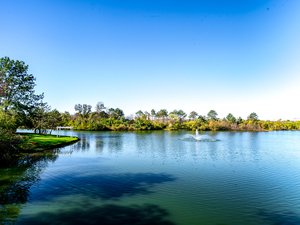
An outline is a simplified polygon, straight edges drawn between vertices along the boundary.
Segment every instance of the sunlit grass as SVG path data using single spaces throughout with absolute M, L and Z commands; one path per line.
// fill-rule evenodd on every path
M 24 137 L 24 141 L 20 146 L 21 148 L 25 150 L 41 150 L 50 149 L 67 145 L 75 142 L 79 140 L 77 137 L 63 136 L 48 135 L 28 134 L 22 134 L 23 139 Z

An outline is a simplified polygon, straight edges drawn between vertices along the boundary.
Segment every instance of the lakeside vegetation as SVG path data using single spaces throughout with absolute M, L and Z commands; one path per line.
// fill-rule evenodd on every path
M 56 121 L 52 121 L 53 118 L 57 118 L 61 115 L 53 115 L 51 118 L 47 115 L 52 115 L 52 113 L 44 113 L 51 108 L 43 101 L 44 94 L 36 94 L 34 89 L 35 85 L 35 79 L 33 75 L 28 73 L 28 66 L 23 61 L 13 60 L 7 57 L 5 57 L 0 59 L 0 160 L 9 158 L 11 154 L 17 154 L 21 152 L 32 150 L 41 150 L 54 148 L 72 143 L 78 140 L 78 138 L 72 137 L 59 137 L 48 135 L 41 135 L 46 133 L 46 129 L 51 128 L 56 124 Z M 21 134 L 17 134 L 16 131 L 20 127 L 24 127 L 36 130 L 34 131 L 40 135 Z M 47 117 L 47 124 L 41 125 L 41 122 Z M 44 130 L 41 129 L 43 126 Z
M 50 134 L 58 126 L 71 126 L 76 130 L 103 131 L 132 131 L 155 130 L 176 130 L 180 129 L 208 131 L 261 131 L 284 130 L 300 130 L 300 121 L 284 121 L 280 120 L 276 121 L 260 120 L 257 114 L 253 112 L 245 119 L 237 117 L 230 113 L 224 118 L 219 118 L 218 114 L 215 110 L 211 110 L 205 115 L 199 115 L 197 112 L 193 111 L 188 114 L 182 110 L 174 110 L 169 112 L 165 109 L 146 111 L 139 110 L 135 115 L 126 117 L 122 109 L 105 107 L 102 102 L 98 102 L 93 111 L 91 105 L 85 104 L 76 104 L 74 108 L 76 113 L 72 114 L 65 112 L 62 113 L 55 109 L 51 111 L 51 107 L 43 101 L 44 94 L 36 94 L 34 89 L 35 85 L 35 78 L 32 74 L 28 74 L 28 66 L 22 61 L 16 60 L 12 60 L 8 57 L 0 58 L 0 149 L 5 149 L 11 151 L 15 151 L 20 150 L 20 146 L 24 148 L 29 148 L 30 144 L 26 143 L 27 139 L 23 138 L 16 134 L 16 129 L 21 128 L 31 129 L 37 134 Z M 37 148 L 43 147 L 42 141 L 47 148 L 48 141 L 41 137 Z M 35 148 L 34 143 L 30 147 Z
M 20 146 L 22 150 L 32 152 L 44 150 L 57 148 L 60 147 L 73 143 L 77 142 L 79 140 L 78 137 L 62 136 L 47 135 L 31 134 L 21 134 L 22 138 L 24 139 L 20 145 Z
M 60 113 L 56 110 L 48 112 L 50 117 L 54 114 L 58 116 L 56 119 L 58 125 L 65 126 L 71 126 L 77 130 L 85 130 L 96 131 L 109 130 L 118 131 L 163 130 L 176 130 L 180 129 L 208 131 L 261 131 L 284 130 L 300 130 L 300 121 L 289 121 L 277 120 L 278 121 L 259 120 L 259 119 L 256 113 L 250 113 L 247 119 L 237 118 L 230 113 L 224 118 L 218 118 L 218 114 L 215 110 L 211 110 L 205 115 L 199 115 L 193 110 L 189 115 L 182 110 L 174 110 L 169 113 L 166 109 L 162 109 L 156 112 L 153 108 L 150 112 L 139 111 L 133 116 L 125 117 L 123 111 L 120 109 L 106 108 L 103 103 L 98 103 L 93 112 L 90 105 L 82 104 L 84 105 L 78 104 L 75 107 L 76 112 L 73 116 L 69 112 Z

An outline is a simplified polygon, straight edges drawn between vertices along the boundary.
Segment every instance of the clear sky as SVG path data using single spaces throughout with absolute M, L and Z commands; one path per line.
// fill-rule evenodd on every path
M 204 115 L 211 109 L 216 110 L 221 118 L 230 112 L 237 116 L 247 117 L 251 112 L 256 112 L 261 119 L 289 119 L 300 118 L 300 0 L 97 0 L 0 0 L 0 57 L 6 56 L 25 61 L 29 66 L 30 71 L 37 79 L 37 93 L 45 92 L 45 101 L 58 110 L 74 112 L 74 104 L 85 103 L 95 106 L 98 101 L 102 101 L 108 107 L 119 107 L 128 115 L 134 113 L 140 109 L 149 111 L 153 108 L 157 110 L 164 108 L 169 110 L 182 109 L 188 113 L 193 110 Z

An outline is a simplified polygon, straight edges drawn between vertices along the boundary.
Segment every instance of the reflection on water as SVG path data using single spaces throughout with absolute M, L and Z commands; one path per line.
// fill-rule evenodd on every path
M 187 135 L 193 135 L 193 132 L 178 131 L 174 132 L 157 131 L 153 132 L 82 132 L 66 131 L 65 134 L 78 135 L 81 141 L 51 154 L 39 155 L 32 155 L 22 158 L 12 158 L 10 162 L 0 163 L 0 224 L 9 224 L 17 220 L 17 224 L 158 224 L 197 225 L 236 224 L 251 225 L 264 224 L 269 225 L 300 224 L 300 132 L 225 132 L 203 133 L 218 141 L 213 142 L 203 141 L 187 141 L 182 139 Z
M 0 224 L 6 224 L 13 223 L 19 214 L 21 205 L 27 202 L 29 197 L 30 191 L 30 187 L 35 183 L 39 181 L 39 176 L 45 167 L 46 168 L 49 162 L 54 162 L 57 157 L 56 151 L 50 153 L 38 154 L 33 154 L 25 156 L 12 156 L 9 163 L 10 167 L 6 167 L 2 166 L 0 170 Z M 5 165 L 4 163 L 0 162 L 1 165 Z
M 166 182 L 174 181 L 176 179 L 170 175 L 164 174 L 145 173 L 105 174 L 90 174 L 80 175 L 77 173 L 67 174 L 62 174 L 57 176 L 53 176 L 45 179 L 47 186 L 40 185 L 35 191 L 35 195 L 30 201 L 48 201 L 55 197 L 71 195 L 78 195 L 82 194 L 91 198 L 100 198 L 103 200 L 108 200 L 112 199 L 115 200 L 127 196 L 131 196 L 141 194 L 150 194 L 152 186 Z M 49 183 L 50 183 L 53 188 L 49 189 Z M 85 187 L 82 187 L 83 183 Z
M 113 153 L 117 153 L 123 150 L 123 136 L 121 135 L 119 136 L 112 136 L 110 139 L 110 137 L 106 139 L 107 148 L 109 152 Z
M 122 151 L 123 145 L 122 135 L 114 135 L 116 134 L 111 135 L 107 132 L 102 132 L 106 134 L 104 135 L 100 135 L 97 133 L 93 133 L 83 132 L 76 135 L 80 138 L 80 142 L 78 142 L 71 147 L 71 151 L 74 152 L 83 151 L 81 152 L 88 151 L 91 149 L 96 151 L 100 153 L 103 151 L 104 147 L 113 153 L 118 153 L 116 152 Z
M 84 204 L 80 205 L 77 205 L 74 209 L 70 210 L 61 210 L 57 212 L 46 212 L 40 213 L 36 215 L 27 217 L 22 220 L 22 224 L 35 225 L 48 224 L 71 225 L 77 224 L 84 225 L 96 225 L 100 224 L 107 225 L 174 225 L 176 224 L 168 220 L 168 212 L 156 205 L 139 205 L 123 206 L 111 204 L 100 206 L 92 206 L 92 207 L 88 204 Z
M 102 139 L 99 138 L 95 140 L 95 148 L 98 153 L 101 153 L 102 152 L 104 147 L 104 143 Z
M 75 151 L 88 151 L 90 148 L 91 137 L 89 137 L 85 135 L 84 136 L 82 135 L 79 136 L 80 140 L 80 141 L 75 144 L 73 148 L 74 148 Z

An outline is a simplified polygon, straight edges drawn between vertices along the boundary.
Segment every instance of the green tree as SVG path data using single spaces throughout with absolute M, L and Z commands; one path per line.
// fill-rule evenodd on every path
M 37 95 L 34 89 L 35 85 L 35 78 L 32 74 L 28 74 L 28 66 L 22 61 L 16 60 L 12 60 L 7 57 L 3 57 L 5 58 L 0 58 L 0 105 L 1 109 L 6 113 L 15 113 L 17 116 L 17 125 L 23 125 L 35 109 L 36 108 L 42 105 L 43 94 Z
M 32 113 L 32 116 L 30 117 L 31 121 L 30 126 L 28 126 L 26 127 L 30 129 L 33 128 L 35 133 L 43 134 L 47 133 L 48 119 L 48 114 L 46 114 L 50 111 L 50 107 L 47 105 L 44 106 L 36 108 L 35 109 Z
M 151 114 L 147 111 L 145 111 L 144 114 L 147 120 L 150 120 Z
M 193 120 L 197 118 L 199 116 L 197 112 L 193 111 L 191 113 L 190 111 L 189 118 Z
M 199 122 L 204 123 L 208 122 L 207 121 L 207 120 L 206 116 L 200 115 L 198 118 Z
M 177 118 L 180 124 L 181 124 L 181 123 L 186 116 L 187 114 L 182 110 L 173 110 L 173 111 L 169 113 L 169 117 L 173 119 L 176 119 Z
M 226 117 L 226 120 L 232 123 L 236 123 L 237 120 L 236 119 L 230 112 Z
M 252 112 L 247 118 L 248 120 L 257 121 L 258 121 L 258 115 L 254 112 Z
M 92 106 L 87 104 L 76 104 L 74 107 L 75 111 L 80 115 L 86 118 L 92 111 Z
M 55 109 L 50 111 L 47 114 L 47 129 L 50 129 L 50 134 L 52 131 L 52 130 L 56 129 L 57 126 L 59 126 L 63 125 L 62 115 L 61 114 L 58 110 Z
M 153 108 L 151 111 L 151 116 L 153 121 L 156 117 L 156 112 Z
M 243 123 L 243 119 L 240 117 L 239 116 L 236 122 L 238 124 L 239 124 Z
M 177 114 L 180 119 L 181 122 L 187 115 L 183 110 L 177 110 L 176 114 Z
M 65 126 L 69 126 L 70 123 L 72 119 L 72 117 L 69 112 L 65 111 L 64 113 L 61 113 L 62 125 Z
M 87 117 L 85 116 L 88 116 L 92 111 L 92 106 L 87 104 L 83 104 L 83 108 L 82 106 L 83 110 L 82 112 L 83 116 Z
M 113 109 L 115 108 L 111 108 L 109 109 L 108 110 L 108 114 L 110 118 L 113 118 L 119 120 L 123 118 L 124 116 L 124 112 L 120 109 L 119 108 Z
M 165 120 L 168 116 L 168 111 L 166 109 L 162 109 L 160 110 L 156 113 L 156 116 L 161 119 L 163 119 L 164 122 Z
M 96 105 L 96 112 L 100 114 L 101 113 L 105 111 L 106 107 L 105 107 L 103 102 L 98 102 Z
M 140 118 L 144 118 L 147 116 L 144 114 L 145 113 L 141 111 L 143 110 L 138 110 L 140 111 L 136 112 L 136 117 Z
M 83 111 L 83 108 L 81 104 L 75 104 L 74 108 L 77 113 L 81 115 Z
M 210 110 L 207 115 L 208 119 L 213 120 L 217 120 L 218 119 L 217 116 L 218 115 L 216 111 L 214 110 Z

